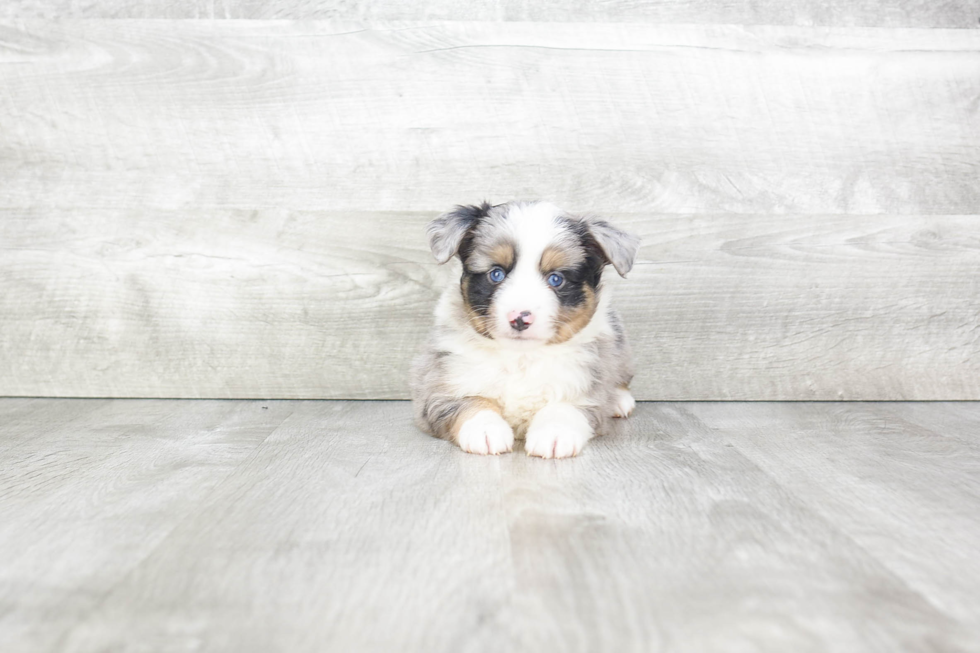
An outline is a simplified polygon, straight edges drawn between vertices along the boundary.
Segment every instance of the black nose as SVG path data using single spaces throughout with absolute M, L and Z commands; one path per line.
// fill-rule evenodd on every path
M 528 311 L 523 311 L 514 319 L 509 322 L 512 328 L 519 332 L 528 329 L 531 324 L 531 320 L 525 318 L 530 318 L 531 313 Z

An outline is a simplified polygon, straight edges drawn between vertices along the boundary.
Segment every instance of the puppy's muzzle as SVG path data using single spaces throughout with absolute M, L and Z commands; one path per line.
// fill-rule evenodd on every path
M 529 311 L 511 311 L 507 316 L 511 327 L 519 332 L 525 330 L 530 327 L 534 320 L 532 313 Z

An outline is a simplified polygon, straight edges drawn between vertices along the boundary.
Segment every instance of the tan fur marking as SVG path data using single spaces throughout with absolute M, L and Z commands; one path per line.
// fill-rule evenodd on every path
M 489 271 L 493 266 L 498 265 L 506 269 L 510 269 L 516 260 L 516 247 L 513 242 L 505 238 L 497 238 L 489 242 L 485 242 L 479 238 L 475 240 L 475 246 L 468 260 L 471 266 L 476 270 Z
M 591 287 L 585 286 L 583 292 L 585 296 L 584 300 L 580 305 L 568 308 L 564 307 L 560 308 L 555 323 L 555 336 L 548 342 L 555 344 L 567 341 L 587 325 L 595 313 L 598 304 L 596 295 Z
M 550 246 L 544 250 L 539 264 L 539 268 L 542 273 L 546 274 L 570 265 L 574 264 L 573 259 L 569 256 L 569 252 L 558 247 Z
M 490 331 L 490 318 L 489 313 L 485 316 L 478 313 L 469 302 L 469 296 L 468 292 L 469 278 L 467 277 L 462 280 L 461 286 L 461 290 L 463 301 L 466 311 L 466 316 L 468 321 L 475 330 L 481 335 L 488 338 L 492 337 Z
M 463 400 L 465 404 L 457 413 L 454 421 L 450 428 L 451 440 L 458 441 L 459 432 L 463 424 L 478 413 L 484 410 L 490 410 L 502 415 L 502 408 L 496 401 L 481 397 L 469 397 Z
M 463 300 L 467 313 L 467 318 L 472 327 L 481 335 L 488 338 L 492 338 L 491 332 L 492 318 L 489 312 L 485 315 L 481 315 L 470 303 L 468 290 L 469 278 L 465 277 L 461 284 L 461 289 Z M 492 246 L 488 251 L 482 251 L 475 257 L 484 261 L 488 260 L 494 264 L 508 269 L 513 265 L 516 255 L 514 246 L 511 242 L 501 241 Z
M 513 245 L 508 242 L 500 242 L 493 246 L 488 253 L 489 258 L 502 267 L 508 269 L 514 264 L 515 256 L 515 250 Z

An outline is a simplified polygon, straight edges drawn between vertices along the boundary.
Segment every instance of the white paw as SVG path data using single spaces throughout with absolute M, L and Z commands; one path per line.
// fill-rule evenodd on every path
M 619 418 L 630 416 L 634 409 L 636 403 L 632 395 L 627 389 L 621 388 L 617 388 L 615 392 L 614 409 L 613 416 Z
M 543 408 L 534 418 L 526 433 L 525 450 L 527 455 L 545 458 L 563 458 L 577 455 L 594 433 L 584 414 L 573 406 L 562 404 L 555 404 Z
M 466 452 L 485 455 L 505 453 L 512 451 L 514 439 L 513 431 L 507 422 L 497 413 L 491 410 L 482 410 L 462 424 L 458 434 L 458 444 Z

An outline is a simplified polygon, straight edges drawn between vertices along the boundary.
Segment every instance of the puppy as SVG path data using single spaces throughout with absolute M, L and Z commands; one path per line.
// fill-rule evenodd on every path
M 548 458 L 576 456 L 590 438 L 608 428 L 611 418 L 628 416 L 636 405 L 627 387 L 633 376 L 631 358 L 622 323 L 602 289 L 602 272 L 608 263 L 623 277 L 632 267 L 640 240 L 598 219 L 571 216 L 548 202 L 513 202 L 497 205 L 459 206 L 428 224 L 430 250 L 441 265 L 457 255 L 462 263 L 462 277 L 444 292 L 435 311 L 435 326 L 425 350 L 413 362 L 411 386 L 417 424 L 429 434 L 456 442 L 467 453 L 496 454 L 512 451 L 515 437 L 524 437 L 526 454 Z

